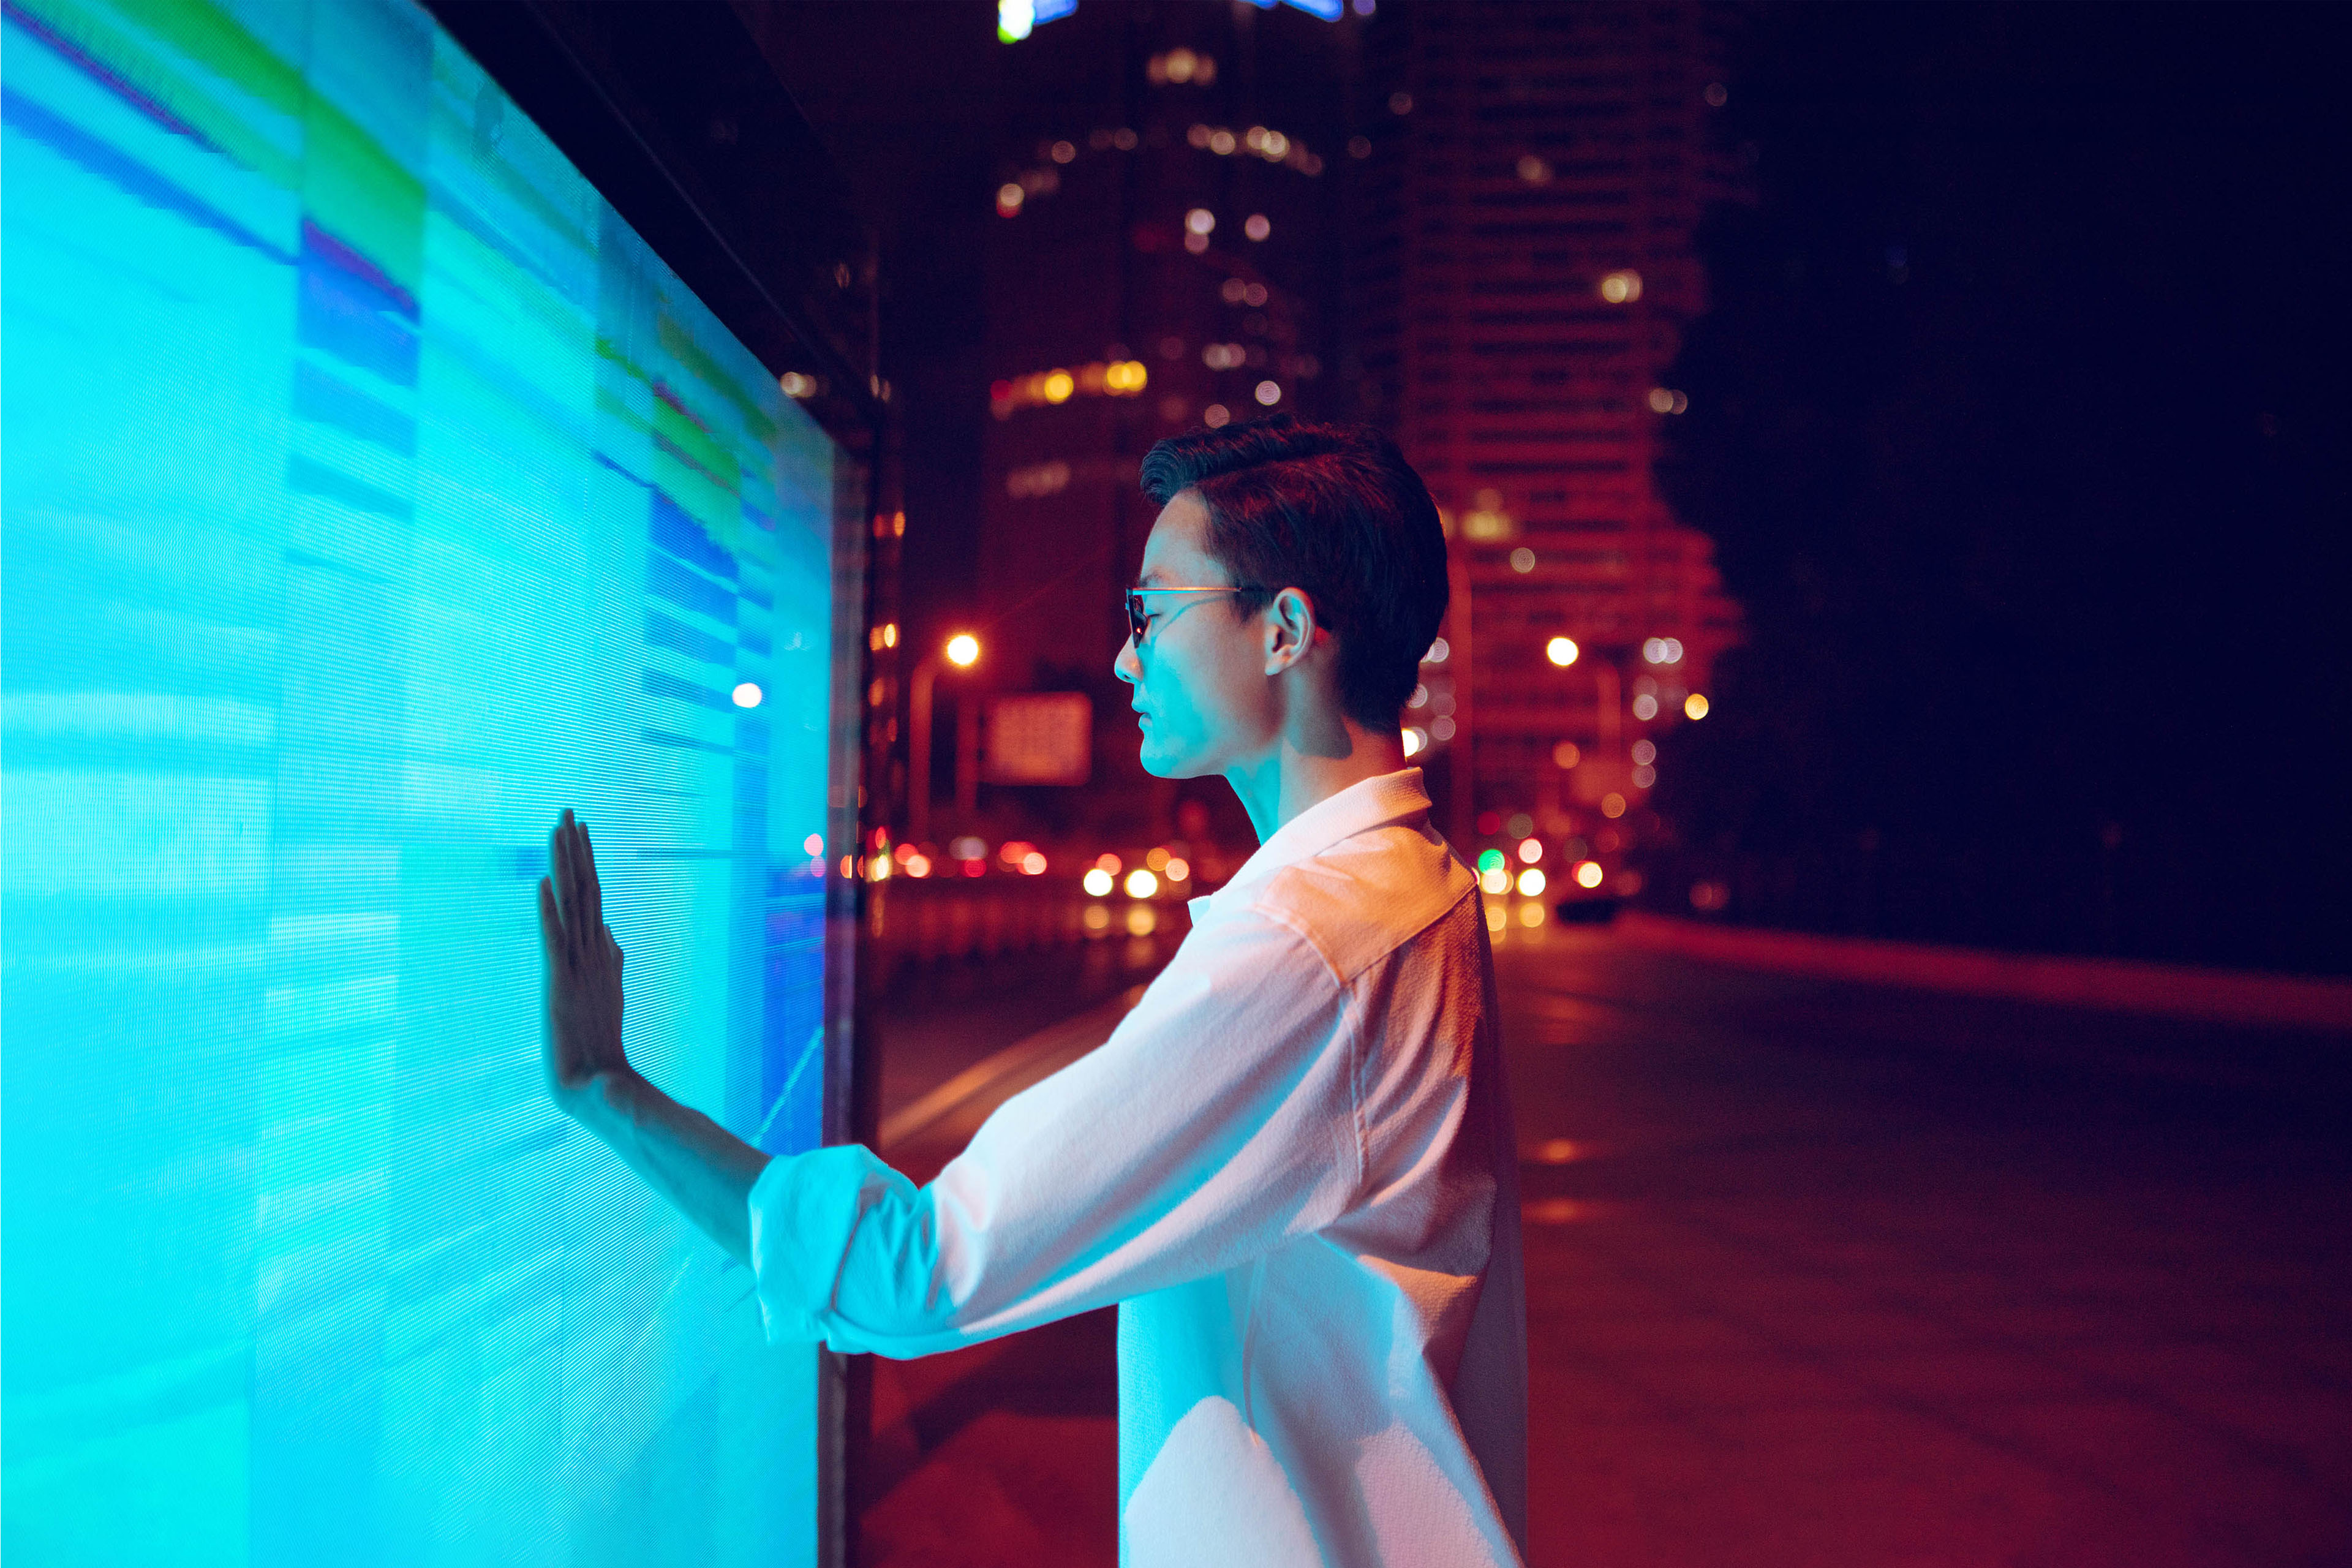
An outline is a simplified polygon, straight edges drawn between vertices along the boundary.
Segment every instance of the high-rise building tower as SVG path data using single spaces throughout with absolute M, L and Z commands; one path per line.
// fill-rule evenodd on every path
M 1451 785 L 1446 824 L 1462 842 L 1487 812 L 1616 843 L 1629 836 L 1654 773 L 1652 733 L 1705 710 L 1706 671 L 1738 632 L 1738 608 L 1721 593 L 1707 539 L 1677 522 L 1654 488 L 1651 467 L 1662 427 L 1688 405 L 1666 377 L 1684 324 L 1703 309 L 1703 276 L 1693 237 L 1705 205 L 1728 192 L 1731 170 L 1708 136 L 1707 117 L 1725 101 L 1719 9 L 1692 0 L 1567 5 L 1535 0 L 1462 0 L 1447 5 L 1384 5 L 1368 32 L 1353 189 L 1342 383 L 1358 395 L 1355 414 L 1388 425 L 1429 483 L 1448 520 L 1457 574 L 1444 661 L 1426 667 L 1423 703 L 1408 714 L 1436 778 Z
M 1127 635 L 1118 595 L 1131 581 L 1154 510 L 1137 490 L 1139 458 L 1161 436 L 1282 409 L 1318 418 L 1336 412 L 1329 336 L 1339 293 L 1338 167 L 1345 160 L 1348 69 L 1363 20 L 1235 4 L 1084 5 L 1007 47 L 1003 62 L 1006 110 L 986 272 L 991 387 L 977 600 L 988 623 L 990 681 L 997 689 L 1092 689 L 1102 738 L 1088 815 L 1135 813 L 1118 800 L 1139 792 L 1168 806 L 1134 765 L 1134 733 L 1109 665 Z

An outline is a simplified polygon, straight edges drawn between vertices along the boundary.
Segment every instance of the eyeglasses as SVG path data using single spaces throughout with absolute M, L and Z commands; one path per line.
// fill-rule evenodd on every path
M 1204 595 L 1258 593 L 1264 591 L 1251 584 L 1222 587 L 1168 587 L 1137 588 L 1125 591 L 1124 602 L 1132 640 L 1139 646 L 1142 645 L 1153 616 L 1143 605 L 1147 595 L 1170 594 Z

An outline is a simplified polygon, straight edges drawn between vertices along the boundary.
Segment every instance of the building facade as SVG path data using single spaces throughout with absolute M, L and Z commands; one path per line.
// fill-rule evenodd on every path
M 1163 436 L 1278 410 L 1328 418 L 1348 403 L 1331 374 L 1349 79 L 1363 20 L 1237 4 L 1084 5 L 1006 48 L 1005 115 L 986 269 L 992 386 L 982 509 L 981 583 L 991 685 L 999 689 L 1085 689 L 1096 698 L 1096 774 L 1084 798 L 990 793 L 1000 805 L 1087 818 L 1095 828 L 1164 832 L 1177 796 L 1140 773 L 1128 701 L 1109 671 L 1127 632 L 1118 596 L 1132 581 L 1155 510 L 1137 491 L 1140 457 Z
M 1722 593 L 1706 539 L 1673 518 L 1651 473 L 1663 426 L 1688 406 L 1667 375 L 1685 323 L 1704 309 L 1704 277 L 1693 240 L 1704 208 L 1737 191 L 1736 166 L 1710 137 L 1709 117 L 1725 102 L 1723 9 L 1697 4 L 1556 5 L 1531 0 L 1459 0 L 1446 5 L 1384 5 L 1366 34 L 1361 130 L 1353 142 L 1342 382 L 1356 396 L 1354 413 L 1391 427 L 1435 494 L 1452 535 L 1457 574 L 1443 661 L 1430 664 L 1410 725 L 1424 739 L 1457 843 L 1542 832 L 1589 840 L 1612 870 L 1642 826 L 1659 731 L 1704 713 L 1707 670 L 1738 635 L 1738 610 Z
M 1688 405 L 1667 372 L 1705 296 L 1695 231 L 1708 204 L 1737 193 L 1737 169 L 1710 132 L 1724 100 L 1725 8 L 1699 3 L 1558 5 L 1531 0 L 1352 3 L 1336 20 L 1239 4 L 1085 5 L 1011 49 L 986 278 L 992 385 L 981 527 L 992 684 L 1003 689 L 1086 689 L 1097 696 L 1097 808 L 1148 795 L 1164 816 L 1175 797 L 1141 778 L 1109 664 L 1125 635 L 1116 596 L 1133 574 L 1151 513 L 1135 489 L 1139 458 L 1162 435 L 1277 409 L 1387 426 L 1432 487 L 1454 542 L 1455 591 L 1407 725 L 1457 844 L 1541 837 L 1597 860 L 1612 878 L 1643 831 L 1659 731 L 1703 712 L 1712 659 L 1739 634 L 1705 537 L 1675 520 L 1651 477 L 1662 430 Z

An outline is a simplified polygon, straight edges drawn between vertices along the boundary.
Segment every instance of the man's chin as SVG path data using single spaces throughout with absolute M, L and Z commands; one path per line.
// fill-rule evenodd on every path
M 1139 762 L 1145 772 L 1153 777 L 1167 779 L 1181 779 L 1203 776 L 1213 770 L 1195 764 L 1195 760 L 1173 754 L 1169 750 L 1155 743 L 1155 739 L 1147 735 L 1139 749 Z

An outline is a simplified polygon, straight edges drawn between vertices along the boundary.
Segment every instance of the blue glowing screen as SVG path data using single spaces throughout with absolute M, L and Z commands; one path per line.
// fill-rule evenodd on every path
M 467 54 L 406 0 L 7 0 L 0 54 L 0 1551 L 12 1564 L 795 1563 L 814 1553 L 817 1430 L 814 1353 L 765 1349 L 746 1278 L 551 1107 L 541 1083 L 536 881 L 562 805 L 590 824 L 627 972 L 629 1050 L 653 1079 L 778 1152 L 816 1142 L 825 1091 L 821 1043 L 833 539 L 845 458 Z

